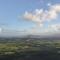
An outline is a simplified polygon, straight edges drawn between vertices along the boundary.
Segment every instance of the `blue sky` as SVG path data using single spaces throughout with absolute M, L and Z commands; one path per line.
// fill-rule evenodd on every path
M 14 32 L 18 31 L 22 31 L 21 30 L 25 32 L 25 30 L 28 31 L 32 30 L 32 28 L 38 29 L 36 31 L 40 30 L 38 31 L 41 32 L 39 31 L 42 30 L 43 33 L 44 29 L 47 30 L 51 31 L 48 29 L 50 28 L 47 28 L 48 25 L 51 24 L 49 25 L 53 24 L 56 29 L 56 24 L 59 28 L 60 27 L 59 25 L 60 23 L 60 19 L 59 21 L 60 18 L 60 14 L 59 16 L 60 11 L 59 10 L 58 16 L 55 20 L 57 21 L 52 20 L 54 19 L 49 19 L 54 21 L 48 22 L 48 21 L 43 22 L 43 25 L 45 25 L 41 28 L 39 27 L 40 28 L 35 28 L 36 25 L 38 27 L 37 25 L 36 22 L 32 21 L 28 21 L 29 19 L 28 20 L 24 17 L 26 10 L 28 13 L 28 15 L 30 11 L 32 15 L 33 13 L 36 9 L 40 10 L 39 9 L 47 10 L 49 8 L 48 5 L 58 5 L 58 3 L 60 7 L 60 0 L 0 0 L 0 29 L 2 32 L 2 34 L 5 34 L 3 32 L 6 31 L 11 32 L 12 31 L 16 31 Z M 10 33 L 4 32 L 8 34 Z M 33 31 L 35 31 L 34 29 Z M 52 28 L 51 27 L 51 29 L 52 29 Z

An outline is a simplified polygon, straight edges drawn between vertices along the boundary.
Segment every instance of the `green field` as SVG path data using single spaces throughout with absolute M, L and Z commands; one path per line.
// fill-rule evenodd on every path
M 39 41 L 27 42 L 12 42 L 0 43 L 0 55 L 8 55 L 22 52 L 22 53 L 26 51 L 36 51 L 49 50 L 47 51 L 54 49 L 58 50 L 57 51 L 57 54 L 60 50 L 60 41 L 41 41 L 37 40 Z
M 29 42 L 31 41 L 26 41 L 22 42 L 24 41 L 16 42 L 17 41 L 13 42 L 0 42 L 0 57 L 2 56 L 3 57 L 7 56 L 11 58 L 12 57 L 16 58 L 16 59 L 20 58 L 18 59 L 20 60 L 21 57 L 21 60 L 23 60 L 23 56 L 25 60 L 26 58 L 28 60 L 30 58 L 33 58 L 29 60 L 35 59 L 34 58 L 34 57 L 37 58 L 42 57 L 40 56 L 44 57 L 46 60 L 49 59 L 53 60 L 54 59 L 58 59 L 59 60 L 60 58 L 60 41 L 59 40 L 53 41 L 49 41 L 43 40 L 39 41 L 41 40 L 36 40 L 34 41 Z M 40 59 L 43 60 L 43 58 Z M 45 56 L 46 56 L 47 57 L 45 57 Z M 2 59 L 0 59 L 0 60 L 1 60 Z M 13 60 L 14 60 L 14 59 L 13 58 Z M 32 57 L 32 56 L 33 56 L 33 57 Z M 39 56 L 39 57 L 38 57 L 38 56 Z

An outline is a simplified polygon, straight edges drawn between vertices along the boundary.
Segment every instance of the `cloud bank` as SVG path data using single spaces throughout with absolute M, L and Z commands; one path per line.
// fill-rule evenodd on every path
M 28 21 L 32 21 L 36 23 L 36 24 L 40 26 L 46 21 L 50 21 L 55 20 L 60 12 L 60 4 L 53 5 L 47 4 L 49 5 L 49 9 L 48 10 L 40 9 L 36 9 L 35 11 L 31 12 L 26 11 L 23 16 L 24 19 Z
M 58 16 L 60 12 L 60 4 L 51 5 L 50 3 L 46 4 L 48 5 L 48 9 L 46 9 L 46 10 L 42 8 L 40 9 L 36 9 L 32 12 L 25 11 L 25 13 L 23 15 L 24 20 L 29 21 L 31 21 L 35 23 L 37 27 L 39 27 L 39 28 L 44 26 L 45 21 L 46 22 L 50 22 L 54 20 L 56 20 L 56 19 Z M 50 27 L 51 28 L 52 28 L 56 30 L 60 29 L 60 25 L 55 24 L 57 25 L 52 25 L 48 27 L 48 31 Z M 34 29 L 38 29 L 36 28 L 33 29 L 33 31 L 36 31 Z

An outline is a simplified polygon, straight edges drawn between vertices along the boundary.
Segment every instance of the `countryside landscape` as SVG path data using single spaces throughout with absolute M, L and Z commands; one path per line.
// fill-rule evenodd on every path
M 60 0 L 0 0 L 0 60 L 60 60 Z
M 7 38 L 0 38 L 0 60 L 38 60 L 36 59 L 41 60 L 60 60 L 60 40 L 46 40 L 48 39 L 45 40 L 41 38 L 42 39 L 38 38 L 9 38 L 11 39 Z M 36 39 L 37 39 L 37 40 L 36 41 Z

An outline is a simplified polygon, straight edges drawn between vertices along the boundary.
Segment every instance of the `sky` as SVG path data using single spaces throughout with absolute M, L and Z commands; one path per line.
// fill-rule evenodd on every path
M 0 36 L 19 36 L 23 34 L 46 34 L 59 33 L 60 31 L 60 0 L 0 0 Z

